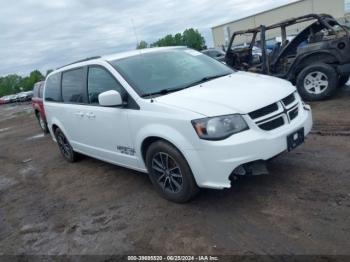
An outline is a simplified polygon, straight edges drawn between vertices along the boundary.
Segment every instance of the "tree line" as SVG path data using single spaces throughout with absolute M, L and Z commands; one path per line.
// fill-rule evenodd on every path
M 161 38 L 155 42 L 150 44 L 143 40 L 139 42 L 136 48 L 138 49 L 142 49 L 152 47 L 178 46 L 186 46 L 193 49 L 200 51 L 206 48 L 205 44 L 205 40 L 203 36 L 201 35 L 199 31 L 192 28 L 188 29 L 187 29 L 182 33 L 178 33 L 174 35 L 170 34 L 165 36 L 166 37 Z
M 164 37 L 159 39 L 155 42 L 149 45 L 146 41 L 140 41 L 136 48 L 141 49 L 151 47 L 179 46 L 186 46 L 193 49 L 200 51 L 206 48 L 205 44 L 205 40 L 203 36 L 199 32 L 199 31 L 192 28 L 187 29 L 182 33 L 178 33 L 174 35 L 170 34 Z M 22 91 L 27 91 L 32 90 L 35 83 L 44 80 L 45 76 L 38 70 L 34 70 L 27 76 L 23 77 L 16 74 L 13 74 L 2 77 L 0 77 L 0 97 L 7 95 L 18 93 Z M 47 75 L 53 70 L 48 70 Z
M 45 79 L 45 76 L 38 70 L 34 70 L 27 76 L 23 77 L 16 74 L 13 74 L 2 77 L 0 77 L 0 97 L 7 95 L 14 94 L 18 93 L 22 91 L 27 91 L 32 90 L 35 83 L 41 81 Z

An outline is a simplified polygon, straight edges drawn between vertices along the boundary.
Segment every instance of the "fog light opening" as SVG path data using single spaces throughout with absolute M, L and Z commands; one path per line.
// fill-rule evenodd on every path
M 265 175 L 269 174 L 269 173 L 266 166 L 266 162 L 264 161 L 255 161 L 253 162 L 241 165 L 236 168 L 235 168 L 230 177 L 232 181 L 233 178 L 234 180 L 234 177 L 245 176 L 258 176 Z

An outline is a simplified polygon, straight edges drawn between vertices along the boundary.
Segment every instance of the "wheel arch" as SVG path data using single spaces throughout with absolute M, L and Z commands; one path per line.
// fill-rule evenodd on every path
M 54 124 L 53 123 L 52 128 L 53 133 L 55 133 L 56 129 L 59 128 L 58 125 Z
M 161 137 L 157 136 L 151 136 L 146 138 L 145 138 L 141 145 L 141 153 L 142 159 L 145 164 L 146 160 L 146 155 L 149 148 L 152 144 L 158 141 L 163 141 L 171 145 L 175 148 L 181 153 L 183 157 L 185 157 L 180 148 L 170 141 Z
M 170 140 L 172 139 L 166 139 L 161 136 L 150 136 L 145 138 L 141 144 L 141 155 L 142 161 L 146 168 L 147 170 L 146 158 L 147 152 L 150 146 L 154 143 L 158 141 L 163 141 L 174 147 L 180 153 L 187 163 L 190 170 L 193 176 L 196 185 L 198 186 L 198 182 L 199 182 L 198 178 L 193 166 L 191 164 L 190 159 L 186 156 L 185 152 L 182 147 L 177 145 L 179 143 L 175 143 Z
M 136 138 L 136 148 L 137 152 L 141 159 L 144 165 L 146 166 L 145 159 L 146 154 L 148 149 L 151 144 L 157 141 L 161 140 L 166 142 L 170 144 L 176 148 L 184 157 L 188 161 L 186 157 L 185 150 L 189 149 L 193 149 L 192 145 L 186 137 L 182 135 L 179 131 L 174 128 L 168 126 L 158 125 L 150 125 L 140 130 Z M 155 132 L 153 131 L 158 130 Z
M 335 91 L 338 86 L 339 76 L 336 70 L 332 65 L 324 63 L 313 63 L 307 67 L 302 70 L 297 77 L 296 85 L 298 89 L 299 94 L 303 97 L 304 100 L 311 101 L 319 101 L 324 100 L 330 97 Z M 318 76 L 319 78 L 311 74 L 322 74 L 327 78 L 323 80 L 327 82 L 326 84 L 319 82 L 323 76 Z M 311 79 L 306 83 L 305 81 L 310 75 Z
M 299 73 L 306 67 L 316 63 L 318 64 L 322 63 L 332 65 L 336 65 L 338 64 L 340 60 L 339 59 L 336 55 L 331 52 L 327 51 L 323 51 L 321 52 L 313 53 L 302 56 L 294 62 L 294 63 L 290 70 L 289 74 L 289 78 L 294 84 L 296 80 Z
M 55 119 L 52 119 L 50 124 L 48 124 L 48 127 L 54 141 L 56 141 L 55 132 L 58 127 L 61 131 L 62 131 L 69 141 L 70 141 L 70 138 L 65 129 L 63 124 L 57 119 L 53 118 Z

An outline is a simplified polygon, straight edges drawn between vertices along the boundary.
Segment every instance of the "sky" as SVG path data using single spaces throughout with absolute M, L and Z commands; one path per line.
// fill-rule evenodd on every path
M 295 1 L 289 0 L 183 0 L 1 0 L 0 17 L 0 76 L 16 73 L 20 75 L 27 75 L 36 68 L 45 74 L 47 69 L 54 69 L 70 62 L 92 56 L 108 54 L 135 49 L 137 41 L 144 40 L 151 43 L 168 34 L 175 34 L 191 27 L 199 30 L 204 36 L 209 47 L 213 45 L 211 27 Z

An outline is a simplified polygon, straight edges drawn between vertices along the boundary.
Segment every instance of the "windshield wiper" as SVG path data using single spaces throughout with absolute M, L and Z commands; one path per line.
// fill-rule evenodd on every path
M 185 87 L 181 87 L 183 88 L 178 88 L 174 89 L 174 88 L 163 89 L 159 91 L 151 93 L 144 94 L 140 97 L 146 98 L 144 97 L 151 97 L 157 95 L 164 95 L 175 92 L 185 89 Z
M 187 85 L 180 88 L 173 88 L 163 89 L 159 91 L 152 93 L 143 94 L 141 97 L 145 98 L 146 97 L 151 97 L 155 95 L 164 95 L 175 92 L 192 87 L 203 83 L 214 79 L 226 76 L 232 74 L 230 73 L 224 73 L 226 74 L 222 74 L 206 77 L 205 77 L 192 83 Z
M 201 84 L 209 81 L 215 79 L 226 76 L 232 74 L 230 73 L 224 73 L 226 74 L 221 74 L 212 76 L 204 77 L 203 78 L 192 83 L 184 87 L 185 88 L 187 88 Z

